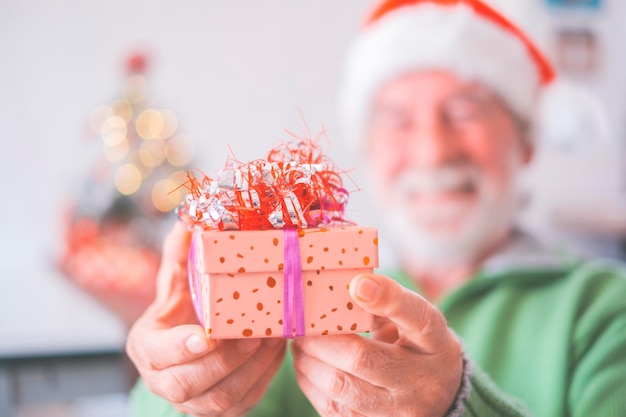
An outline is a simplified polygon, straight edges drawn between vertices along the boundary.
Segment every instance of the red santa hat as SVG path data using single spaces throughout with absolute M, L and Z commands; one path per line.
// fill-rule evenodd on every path
M 362 137 L 373 99 L 379 88 L 401 74 L 420 69 L 438 69 L 449 70 L 464 78 L 479 81 L 488 86 L 501 96 L 518 115 L 541 124 L 542 136 L 551 136 L 553 141 L 564 141 L 563 136 L 569 136 L 581 127 L 579 117 L 594 119 L 591 135 L 606 134 L 606 129 L 596 127 L 603 114 L 595 100 L 580 99 L 586 95 L 568 83 L 557 81 L 555 70 L 547 58 L 521 29 L 493 8 L 479 0 L 384 0 L 370 13 L 349 52 L 343 86 L 340 92 L 340 113 L 347 135 L 355 140 Z M 570 97 L 574 97 L 576 102 L 575 116 L 554 109 L 562 104 L 567 105 Z

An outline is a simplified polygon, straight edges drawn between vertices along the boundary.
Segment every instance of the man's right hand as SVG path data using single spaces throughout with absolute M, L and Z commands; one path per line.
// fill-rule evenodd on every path
M 259 402 L 283 360 L 286 340 L 277 338 L 262 339 L 214 340 L 207 338 L 202 327 L 193 323 L 197 322 L 190 297 L 187 275 L 187 257 L 191 235 L 179 221 L 165 240 L 163 258 L 157 279 L 157 292 L 155 300 L 131 328 L 127 341 L 127 352 L 149 389 L 170 402 L 176 410 L 201 417 L 210 416 L 243 416 Z

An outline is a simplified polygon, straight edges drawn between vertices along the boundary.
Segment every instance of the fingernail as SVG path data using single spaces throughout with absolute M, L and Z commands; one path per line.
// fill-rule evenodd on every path
M 207 341 L 198 336 L 194 334 L 189 337 L 186 341 L 186 345 L 188 350 L 192 353 L 198 354 L 207 351 L 209 347 Z
M 367 302 L 371 302 L 376 298 L 379 287 L 379 284 L 375 281 L 367 277 L 363 276 L 357 282 L 355 293 L 355 296 L 362 301 Z
M 261 342 L 261 340 L 257 338 L 253 339 L 244 339 L 240 340 L 236 343 L 238 348 L 241 352 L 246 354 L 251 352 L 258 348 Z

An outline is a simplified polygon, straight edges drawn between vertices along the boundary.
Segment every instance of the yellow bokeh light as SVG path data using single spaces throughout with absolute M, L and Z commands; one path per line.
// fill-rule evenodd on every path
M 154 167 L 157 165 L 152 154 L 149 150 L 145 149 L 139 149 L 138 152 L 138 156 L 141 162 L 144 166 L 150 167 Z
M 164 123 L 163 127 L 159 136 L 160 139 L 167 139 L 171 137 L 171 136 L 175 134 L 178 128 L 178 119 L 174 111 L 167 109 L 162 109 L 161 114 L 163 118 Z
M 115 185 L 119 192 L 124 195 L 130 195 L 136 192 L 140 188 L 142 181 L 142 176 L 141 172 L 137 166 L 128 162 L 118 168 L 115 175 Z
M 147 92 L 147 81 L 145 77 L 141 75 L 137 74 L 128 78 L 125 83 L 123 89 L 123 95 L 133 104 L 139 103 L 145 99 Z
M 143 180 L 145 180 L 149 178 L 152 174 L 154 170 L 152 167 L 148 167 L 140 165 L 138 165 L 138 167 L 140 170 L 142 177 Z
M 167 140 L 165 150 L 165 155 L 169 163 L 174 166 L 184 166 L 191 162 L 194 155 L 195 147 L 193 141 L 185 135 L 177 135 Z
M 187 175 L 187 171 L 180 170 L 172 173 L 169 177 L 170 180 L 174 181 L 177 185 L 177 186 L 181 185 L 186 182 L 188 178 Z
M 114 146 L 109 146 L 105 144 L 103 146 L 103 153 L 106 159 L 111 162 L 116 162 L 121 160 L 128 154 L 129 148 L 129 141 L 125 138 L 122 142 Z
M 124 119 L 119 116 L 112 116 L 107 118 L 102 125 L 100 133 L 103 141 L 106 145 L 115 146 L 119 144 L 126 139 L 127 131 L 127 125 Z
M 110 117 L 114 115 L 113 110 L 111 107 L 104 105 L 98 107 L 92 112 L 89 123 L 91 130 L 96 134 L 100 134 L 104 122 Z
M 141 153 L 142 154 L 141 148 L 132 153 L 128 159 L 130 163 L 136 166 L 139 170 L 141 174 L 143 180 L 148 179 L 152 174 L 154 170 L 152 166 L 146 166 L 142 161 Z
M 150 108 L 145 110 L 138 116 L 135 124 L 137 133 L 142 139 L 153 139 L 159 136 L 154 134 L 156 133 L 160 134 L 163 128 L 163 117 L 158 110 Z
M 153 109 L 147 109 L 140 113 L 135 121 L 135 125 L 138 136 L 144 139 L 150 139 L 149 122 L 151 115 L 155 110 Z
M 139 152 L 139 158 L 142 164 L 149 167 L 155 167 L 161 165 L 165 160 L 166 144 L 161 140 L 150 140 L 146 141 L 143 141 L 140 147 Z
M 127 123 L 132 119 L 133 115 L 133 111 L 132 104 L 128 100 L 124 99 L 120 99 L 112 103 L 111 106 L 112 109 L 115 114 L 120 117 Z
M 148 130 L 150 134 L 150 138 L 160 139 L 164 129 L 165 121 L 163 116 L 161 112 L 156 109 L 151 115 L 148 124 Z
M 152 201 L 157 210 L 164 212 L 172 211 L 180 202 L 184 196 L 182 191 L 176 188 L 180 185 L 168 178 L 158 181 L 154 186 L 152 192 Z
M 158 110 L 153 108 L 145 110 L 139 114 L 135 123 L 137 134 L 144 139 L 166 139 L 172 136 L 176 131 L 178 127 L 178 119 L 175 113 L 169 109 Z

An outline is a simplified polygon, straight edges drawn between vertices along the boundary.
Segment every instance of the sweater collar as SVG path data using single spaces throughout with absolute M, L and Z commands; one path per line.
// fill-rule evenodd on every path
M 525 232 L 518 230 L 514 230 L 511 235 L 510 239 L 496 252 L 484 261 L 480 269 L 482 273 L 490 275 L 512 270 L 547 269 L 560 269 L 564 267 L 565 261 L 563 254 L 558 252 L 555 248 L 546 246 L 535 237 Z
M 535 237 L 523 231 L 515 229 L 503 246 L 484 261 L 471 280 L 453 293 L 458 292 L 481 282 L 485 283 L 490 282 L 497 278 L 502 278 L 515 271 L 559 271 L 567 268 L 577 257 L 562 252 L 553 247 L 548 247 Z M 414 291 L 420 292 L 419 288 L 404 270 L 398 270 L 394 275 L 395 279 L 404 286 Z M 443 299 L 450 299 L 448 295 Z

